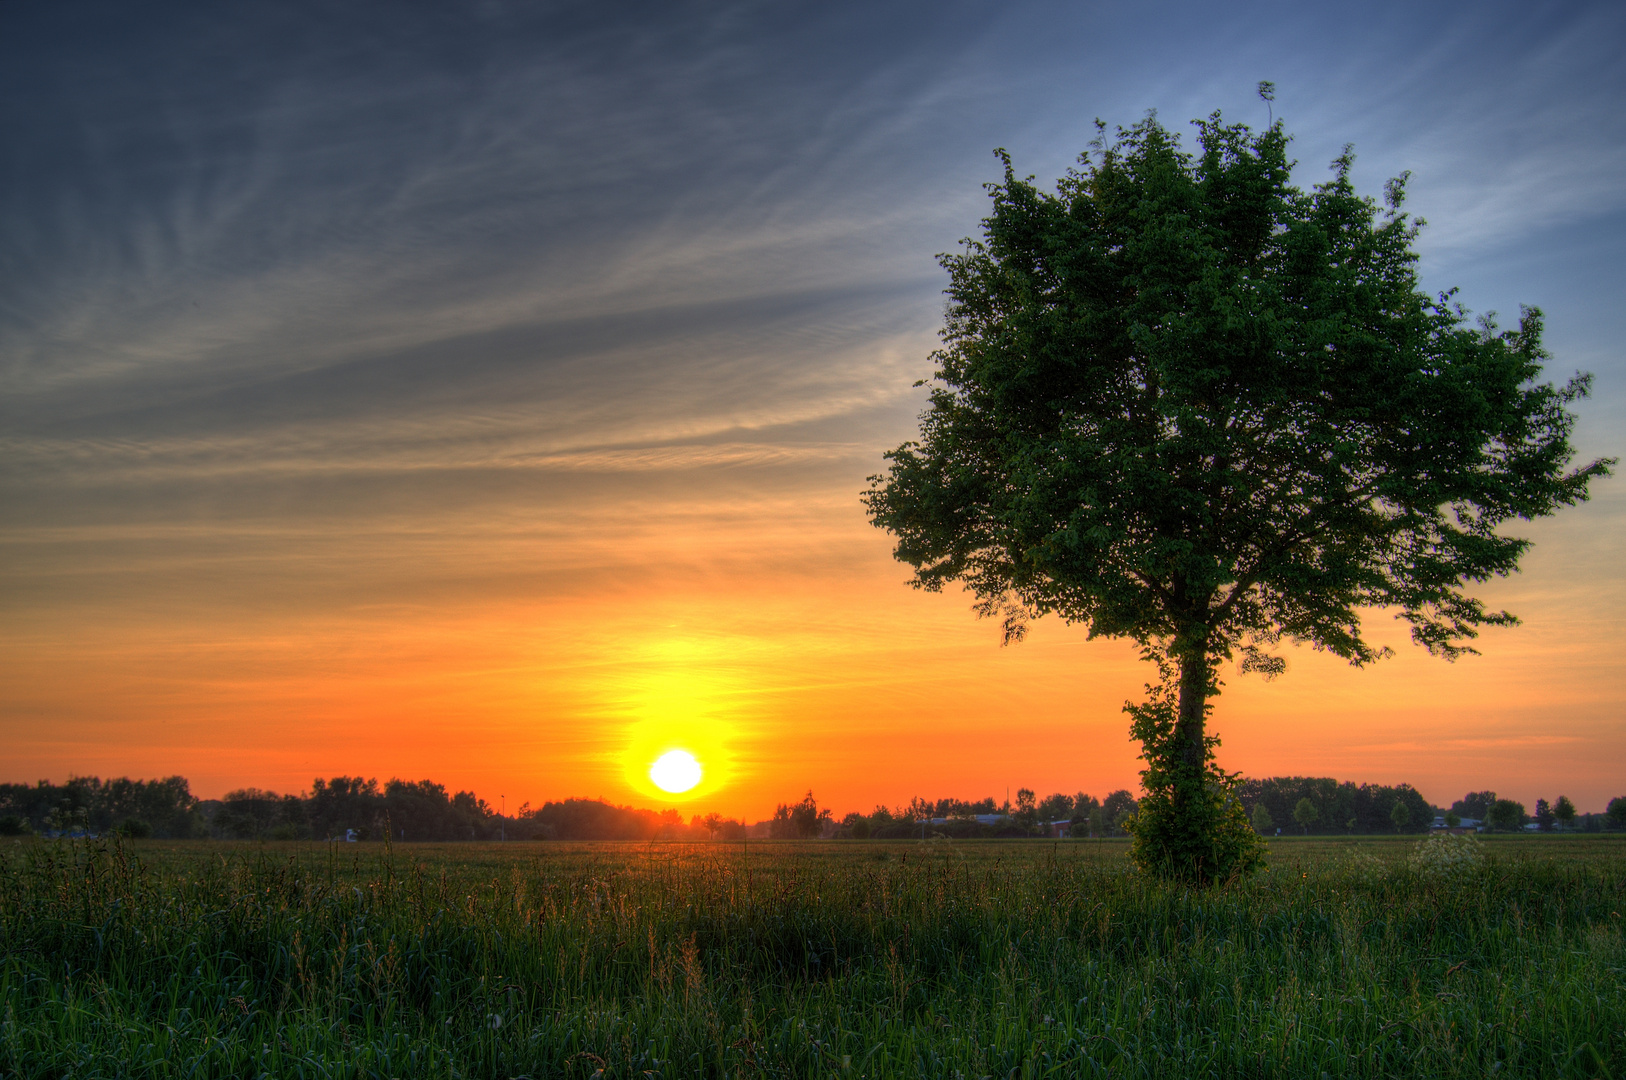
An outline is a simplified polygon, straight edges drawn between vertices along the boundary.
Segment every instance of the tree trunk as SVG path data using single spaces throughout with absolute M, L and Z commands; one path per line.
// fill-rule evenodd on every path
M 1204 745 L 1205 707 L 1209 689 L 1209 667 L 1205 650 L 1198 648 L 1181 656 L 1179 660 L 1180 687 L 1178 708 L 1177 733 L 1183 770 L 1193 776 L 1202 776 L 1205 759 Z
M 1204 648 L 1198 645 L 1182 653 L 1179 659 L 1179 695 L 1176 725 L 1176 760 L 1170 763 L 1174 774 L 1171 795 L 1176 818 L 1184 828 L 1201 831 L 1201 813 L 1194 813 L 1204 797 L 1206 700 L 1209 690 L 1209 670 Z M 1202 837 L 1194 833 L 1184 838 L 1188 842 L 1199 842 Z

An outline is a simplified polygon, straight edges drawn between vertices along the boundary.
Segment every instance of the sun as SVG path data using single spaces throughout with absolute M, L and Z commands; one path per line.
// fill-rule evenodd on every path
M 696 786 L 702 778 L 702 770 L 700 764 L 692 754 L 683 750 L 671 750 L 660 756 L 649 768 L 650 780 L 663 791 L 674 794 L 685 792 Z

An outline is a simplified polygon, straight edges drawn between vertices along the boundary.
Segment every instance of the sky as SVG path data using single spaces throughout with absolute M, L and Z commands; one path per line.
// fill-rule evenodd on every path
M 0 781 L 183 774 L 207 798 L 244 785 L 298 792 L 319 775 L 429 778 L 509 807 L 575 795 L 759 819 L 809 789 L 839 813 L 926 797 L 1136 788 L 1139 764 L 1121 707 L 1153 676 L 1131 647 L 1049 619 L 1010 648 L 960 593 L 918 593 L 858 501 L 883 452 L 914 435 L 945 304 L 936 256 L 977 231 L 1001 146 L 1046 185 L 1076 161 L 1100 120 L 1127 126 L 1152 109 L 1172 128 L 1213 112 L 1263 128 L 1257 82 L 1272 79 L 1304 187 L 1349 143 L 1361 191 L 1408 169 L 1423 286 L 1515 323 L 1521 303 L 1544 309 L 1552 378 L 1596 374 L 1574 438 L 1582 461 L 1626 451 L 1626 7 L 1611 3 L 842 3 L 88 4 L 21 1 L 0 7 L 0 739 Z M 1520 574 L 1475 589 L 1524 621 L 1483 635 L 1480 655 L 1449 664 L 1418 651 L 1386 611 L 1366 620 L 1397 656 L 1362 670 L 1302 648 L 1273 683 L 1227 670 L 1212 722 L 1230 770 L 1414 785 L 1439 805 L 1485 787 L 1527 803 L 1564 794 L 1592 812 L 1626 788 L 1626 480 L 1598 483 L 1591 502 L 1519 529 L 1536 542 Z M 695 752 L 706 779 L 680 799 L 653 788 L 647 764 L 672 745 Z

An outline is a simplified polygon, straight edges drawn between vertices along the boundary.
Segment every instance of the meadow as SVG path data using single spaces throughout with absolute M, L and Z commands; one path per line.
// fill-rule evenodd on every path
M 437 845 L 7 841 L 0 850 L 0 1072 L 10 1077 L 1163 1077 L 1626 1076 L 1626 837 L 1491 838 L 1466 855 L 1417 855 L 1418 841 L 1272 840 L 1270 872 L 1201 893 L 1149 880 L 1131 869 L 1123 842 L 763 842 L 683 845 L 530 843 Z

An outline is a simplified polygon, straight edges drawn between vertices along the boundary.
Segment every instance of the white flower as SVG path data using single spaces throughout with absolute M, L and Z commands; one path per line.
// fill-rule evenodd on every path
M 1472 834 L 1443 834 L 1430 837 L 1418 844 L 1410 859 L 1412 867 L 1423 876 L 1444 879 L 1453 879 L 1469 876 L 1483 866 L 1485 857 L 1482 846 Z

